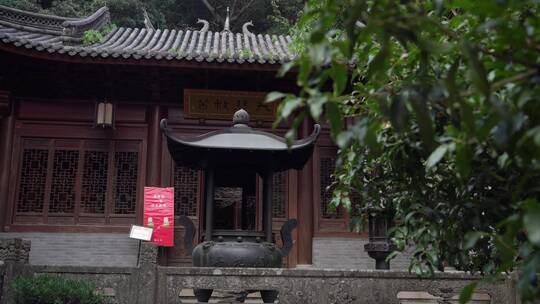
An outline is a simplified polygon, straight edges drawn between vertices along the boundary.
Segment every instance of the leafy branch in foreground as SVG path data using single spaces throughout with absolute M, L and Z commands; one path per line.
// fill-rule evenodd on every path
M 487 280 L 511 272 L 517 272 L 517 287 L 523 302 L 529 302 L 540 297 L 537 274 L 540 270 L 540 92 L 540 3 L 536 1 L 399 1 L 395 0 L 351 1 L 309 1 L 297 25 L 292 31 L 299 53 L 294 63 L 283 65 L 281 75 L 296 67 L 299 90 L 298 95 L 274 93 L 267 100 L 282 100 L 278 108 L 277 122 L 293 117 L 293 129 L 287 134 L 294 137 L 295 129 L 306 115 L 329 123 L 332 136 L 339 148 L 335 179 L 335 202 L 350 208 L 349 194 L 360 193 L 362 210 L 393 210 L 396 224 L 390 235 L 401 251 L 413 246 L 410 270 L 421 275 L 428 275 L 447 266 L 484 275 Z M 460 302 L 466 302 L 477 285 L 471 285 L 463 290 Z

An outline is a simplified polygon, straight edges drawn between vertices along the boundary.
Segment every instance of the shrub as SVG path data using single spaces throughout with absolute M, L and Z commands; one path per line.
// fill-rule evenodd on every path
M 82 40 L 84 45 L 89 45 L 97 43 L 102 42 L 104 38 L 102 33 L 98 31 L 94 30 L 88 30 L 83 33 Z
M 104 304 L 105 300 L 104 296 L 96 292 L 94 287 L 86 282 L 67 279 L 61 277 L 46 275 L 41 275 L 34 277 L 18 277 L 12 282 L 11 286 L 14 297 L 14 304 Z

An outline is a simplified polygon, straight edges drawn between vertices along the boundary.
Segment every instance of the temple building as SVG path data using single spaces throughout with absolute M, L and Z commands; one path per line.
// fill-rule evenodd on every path
M 87 18 L 78 19 L 38 14 L 0 6 L 0 238 L 20 237 L 31 241 L 30 264 L 39 265 L 136 266 L 138 255 L 138 242 L 127 237 L 132 224 L 142 225 L 143 216 L 143 191 L 145 186 L 174 187 L 175 216 L 188 216 L 196 226 L 195 241 L 201 242 L 204 226 L 204 173 L 176 165 L 168 152 L 166 139 L 160 131 L 159 120 L 166 118 L 170 129 L 177 134 L 197 135 L 230 127 L 233 113 L 242 108 L 249 111 L 251 128 L 283 136 L 288 129 L 287 124 L 272 130 L 277 105 L 264 103 L 265 95 L 271 91 L 296 92 L 296 76 L 293 72 L 281 77 L 276 76 L 281 64 L 293 60 L 295 56 L 290 47 L 292 37 L 252 33 L 246 23 L 241 33 L 232 33 L 226 25 L 221 32 L 211 32 L 206 21 L 190 29 L 125 28 L 111 26 L 108 8 L 104 7 Z M 375 262 L 363 251 L 368 234 L 349 232 L 349 214 L 341 209 L 334 211 L 330 208 L 331 192 L 326 189 L 331 183 L 337 149 L 331 141 L 328 127 L 323 125 L 311 159 L 301 171 L 291 170 L 273 175 L 273 227 L 278 244 L 281 225 L 291 218 L 298 219 L 298 228 L 293 231 L 294 247 L 284 262 L 286 267 L 354 268 L 371 269 Z M 229 172 L 216 177 L 214 224 L 216 229 L 248 230 L 261 228 L 262 222 L 255 220 L 262 211 L 262 179 L 256 175 Z M 187 266 L 192 263 L 183 246 L 183 226 L 175 225 L 175 247 L 159 247 L 160 265 Z M 312 133 L 314 122 L 306 120 L 297 133 L 301 139 Z M 87 41 L 88 30 L 99 33 L 97 40 Z M 227 187 L 229 179 L 239 182 L 243 187 Z M 397 260 L 391 268 L 400 267 L 407 261 Z

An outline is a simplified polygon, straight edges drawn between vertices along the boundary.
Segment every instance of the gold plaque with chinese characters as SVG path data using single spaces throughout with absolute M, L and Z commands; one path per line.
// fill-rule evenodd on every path
M 227 91 L 215 90 L 184 89 L 184 112 L 186 118 L 194 118 L 231 120 L 233 115 L 237 110 L 242 109 L 246 110 L 250 115 L 251 120 L 272 121 L 275 119 L 276 107 L 276 103 L 266 104 L 264 103 L 267 93 L 262 92 Z

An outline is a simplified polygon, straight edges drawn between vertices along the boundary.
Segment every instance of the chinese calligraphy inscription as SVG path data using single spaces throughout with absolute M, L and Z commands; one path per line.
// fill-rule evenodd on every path
M 243 109 L 250 113 L 252 120 L 271 121 L 275 120 L 276 103 L 266 104 L 264 102 L 267 93 L 262 92 L 227 91 L 215 90 L 184 89 L 184 112 L 186 118 L 223 119 L 229 120 L 232 115 L 239 109 Z

